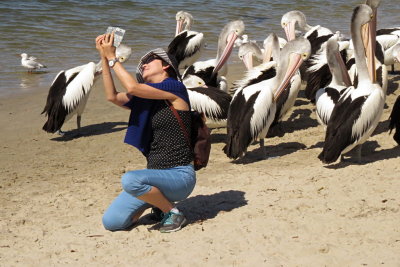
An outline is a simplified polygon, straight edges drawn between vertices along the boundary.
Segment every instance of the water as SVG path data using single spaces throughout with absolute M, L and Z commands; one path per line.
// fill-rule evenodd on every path
M 291 10 L 297 9 L 304 12 L 310 25 L 322 25 L 334 31 L 338 30 L 349 36 L 350 19 L 353 8 L 363 0 L 298 0 L 280 1 L 276 0 L 260 1 L 229 1 L 225 0 L 181 1 L 103 1 L 99 0 L 53 1 L 38 0 L 26 1 L 0 1 L 0 31 L 2 39 L 0 43 L 1 58 L 0 71 L 0 98 L 18 93 L 34 92 L 40 88 L 48 88 L 59 71 L 64 70 L 99 59 L 94 43 L 96 36 L 103 33 L 109 25 L 118 26 L 127 29 L 123 42 L 133 48 L 133 55 L 125 65 L 129 71 L 134 72 L 138 60 L 147 50 L 157 47 L 166 47 L 175 34 L 175 13 L 180 10 L 188 11 L 195 17 L 192 30 L 204 32 L 206 39 L 207 47 L 204 52 L 203 59 L 215 57 L 218 35 L 225 24 L 233 20 L 242 19 L 247 27 L 245 32 L 250 38 L 261 42 L 269 33 L 274 32 L 284 38 L 284 33 L 280 25 L 280 20 L 283 14 Z M 399 0 L 387 1 L 381 3 L 378 15 L 378 28 L 400 26 Z M 37 57 L 39 61 L 48 67 L 45 73 L 29 74 L 20 64 L 20 54 L 24 52 Z M 234 50 L 229 63 L 238 62 L 237 50 Z

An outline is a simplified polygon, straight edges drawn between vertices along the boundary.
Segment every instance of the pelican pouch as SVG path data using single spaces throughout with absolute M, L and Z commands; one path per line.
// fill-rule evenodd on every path
M 195 111 L 191 111 L 191 118 L 192 122 L 191 126 L 192 130 L 191 136 L 190 136 L 179 115 L 176 110 L 169 101 L 166 101 L 171 110 L 178 121 L 182 131 L 186 138 L 188 144 L 193 151 L 194 155 L 194 168 L 196 171 L 202 168 L 207 166 L 209 158 L 211 147 L 211 137 L 209 128 L 206 125 L 203 118 L 203 115 Z

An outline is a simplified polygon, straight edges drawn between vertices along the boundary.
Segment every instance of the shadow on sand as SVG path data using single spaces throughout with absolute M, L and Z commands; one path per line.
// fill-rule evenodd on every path
M 105 122 L 103 123 L 85 126 L 81 127 L 80 132 L 76 129 L 66 132 L 64 136 L 58 136 L 50 140 L 57 141 L 68 141 L 82 137 L 94 136 L 116 132 L 124 130 L 127 128 L 127 122 Z
M 234 209 L 242 207 L 247 205 L 247 201 L 244 196 L 245 192 L 241 191 L 233 190 L 219 192 L 211 195 L 199 195 L 189 198 L 178 203 L 177 207 L 184 213 L 187 219 L 187 224 L 199 223 L 203 221 L 215 218 L 220 212 L 228 212 Z M 144 225 L 148 225 L 156 223 L 155 221 L 151 219 L 151 214 L 147 214 L 149 215 L 144 216 L 139 220 L 138 224 Z M 151 230 L 159 230 L 159 224 L 155 224 L 148 229 Z

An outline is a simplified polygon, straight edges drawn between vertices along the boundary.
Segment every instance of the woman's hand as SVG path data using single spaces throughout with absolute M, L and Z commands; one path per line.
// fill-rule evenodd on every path
M 104 37 L 103 41 L 101 42 L 101 46 L 103 50 L 104 56 L 109 60 L 114 59 L 116 56 L 116 49 L 113 45 L 114 37 L 114 32 L 110 33 L 112 34 L 105 34 Z
M 103 35 L 101 35 L 97 36 L 96 41 L 95 39 L 96 44 L 96 48 L 98 51 L 101 57 L 102 58 L 106 57 L 104 56 L 104 52 L 102 46 L 102 42 L 104 41 L 105 35 L 104 33 Z

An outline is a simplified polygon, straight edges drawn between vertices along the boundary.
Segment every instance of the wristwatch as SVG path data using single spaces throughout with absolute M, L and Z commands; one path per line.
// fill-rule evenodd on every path
M 108 61 L 109 67 L 113 68 L 112 67 L 116 64 L 114 63 L 119 62 L 118 58 L 116 57 L 113 59 Z

